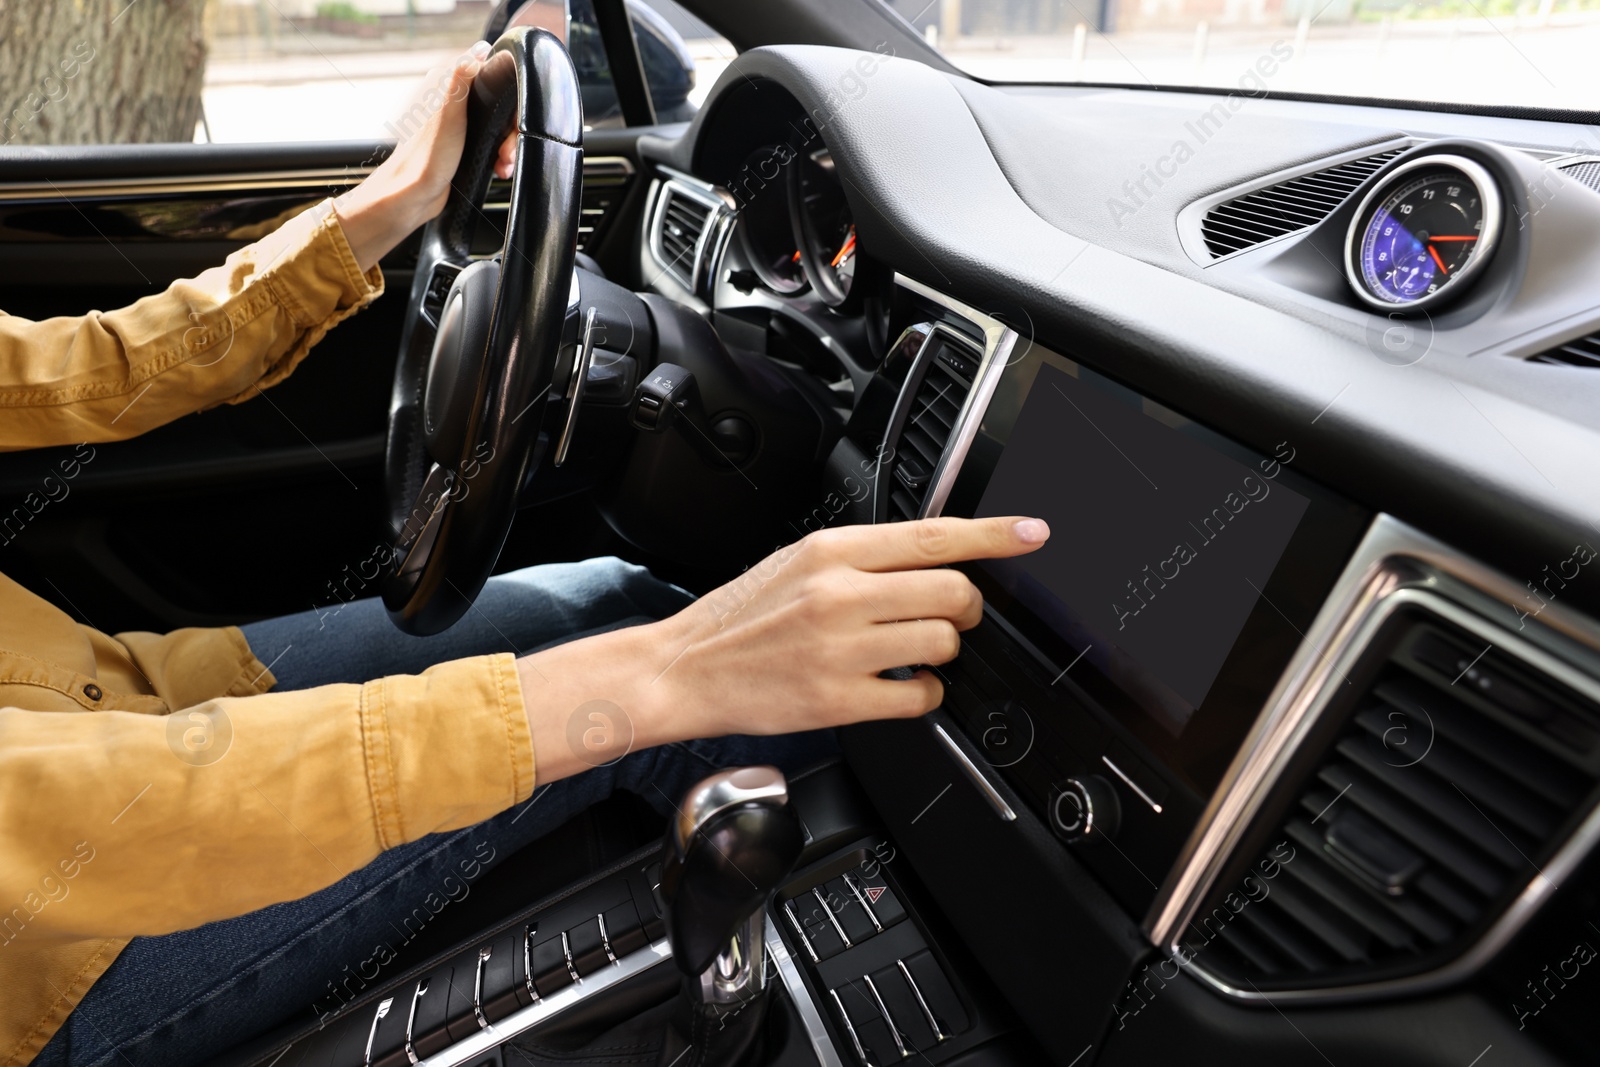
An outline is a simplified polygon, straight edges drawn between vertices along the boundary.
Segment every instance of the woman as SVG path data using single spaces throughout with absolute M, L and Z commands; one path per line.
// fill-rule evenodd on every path
M 827 728 L 854 720 L 922 714 L 939 703 L 940 683 L 927 671 L 897 682 L 878 675 L 896 664 L 946 662 L 982 608 L 967 579 L 936 564 L 1034 550 L 1048 534 L 1040 521 L 1005 519 L 826 531 L 784 549 L 731 586 L 698 601 L 617 560 L 537 568 L 493 580 L 463 624 L 426 641 L 398 634 L 372 601 L 234 628 L 103 635 L 0 577 L 0 1008 L 0 1064 L 186 1063 L 233 1045 L 321 1002 L 341 972 L 357 963 L 448 874 L 482 869 L 618 787 L 636 790 L 663 810 L 711 768 L 754 761 L 798 767 L 829 750 Z M 452 68 L 429 121 L 353 191 L 309 210 L 218 267 L 117 312 L 35 322 L 0 316 L 0 448 L 120 440 L 200 408 L 247 399 L 288 375 L 326 331 L 383 293 L 378 259 L 441 209 L 463 145 L 465 95 L 487 49 L 477 49 Z M 496 168 L 508 176 L 515 148 L 508 140 Z

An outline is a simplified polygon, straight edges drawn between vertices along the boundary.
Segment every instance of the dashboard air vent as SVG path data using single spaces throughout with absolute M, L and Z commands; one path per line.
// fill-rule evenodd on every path
M 626 192 L 633 173 L 633 166 L 624 158 L 598 157 L 584 160 L 578 240 L 578 251 L 591 251 L 605 235 L 616 209 Z
M 1563 166 L 1559 168 L 1567 176 L 1592 189 L 1600 192 L 1600 160 L 1586 160 Z
M 1219 258 L 1277 237 L 1306 228 L 1322 220 L 1379 168 L 1405 150 L 1401 147 L 1351 161 L 1285 181 L 1219 204 L 1208 211 L 1202 222 L 1202 232 L 1207 246 L 1214 257 Z
M 889 479 L 888 519 L 894 521 L 917 518 L 930 488 L 934 472 L 954 430 L 959 413 L 971 388 L 979 361 L 964 348 L 935 336 L 925 354 L 922 373 L 910 398 L 898 442 L 893 451 L 892 472 Z
M 1391 653 L 1363 688 L 1344 724 L 1278 820 L 1260 860 L 1240 884 L 1218 888 L 1181 939 L 1199 968 L 1241 990 L 1325 989 L 1430 970 L 1465 952 L 1542 868 L 1595 802 L 1594 752 L 1600 740 L 1600 710 L 1502 651 L 1430 616 L 1399 616 Z
M 1590 368 L 1600 368 L 1600 332 L 1583 337 L 1577 338 L 1527 358 L 1531 362 L 1569 365 Z
M 685 193 L 671 183 L 663 185 L 662 200 L 658 216 L 658 253 L 663 266 L 675 275 L 682 284 L 692 289 L 697 247 L 712 215 L 712 207 Z

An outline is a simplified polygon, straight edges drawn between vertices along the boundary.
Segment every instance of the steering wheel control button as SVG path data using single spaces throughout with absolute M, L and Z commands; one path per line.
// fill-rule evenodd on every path
M 1120 804 L 1112 786 L 1099 776 L 1090 775 L 1080 778 L 1069 778 L 1051 789 L 1048 812 L 1052 829 L 1059 838 L 1069 843 L 1089 842 L 1114 837 L 1120 820 Z
M 423 298 L 422 311 L 431 323 L 437 324 L 444 305 L 460 269 L 457 265 L 445 262 L 440 262 L 435 264 Z

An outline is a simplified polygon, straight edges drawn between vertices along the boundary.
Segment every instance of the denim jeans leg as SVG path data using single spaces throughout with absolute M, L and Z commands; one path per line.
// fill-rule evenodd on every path
M 301 1014 L 310 1022 L 384 981 L 383 961 L 443 907 L 468 907 L 472 882 L 496 863 L 620 788 L 636 792 L 666 816 L 695 781 L 719 767 L 770 762 L 792 772 L 826 759 L 836 751 L 831 731 L 768 738 L 731 737 L 681 743 L 630 754 L 614 764 L 539 787 L 526 803 L 470 828 L 429 836 L 387 852 L 315 894 L 194 929 L 131 941 L 34 1062 L 45 1067 L 179 1065 L 203 1060 Z M 251 646 L 287 689 L 421 671 L 444 660 L 495 651 L 526 652 L 576 636 L 669 615 L 691 601 L 688 594 L 616 559 L 530 568 L 490 580 L 478 602 L 457 627 L 433 638 L 413 638 L 394 629 L 378 600 L 363 600 L 244 626 Z

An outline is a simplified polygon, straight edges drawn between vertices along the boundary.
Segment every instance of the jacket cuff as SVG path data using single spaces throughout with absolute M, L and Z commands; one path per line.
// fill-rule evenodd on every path
M 369 682 L 361 690 L 360 715 L 366 773 L 380 845 L 385 850 L 429 834 L 473 825 L 529 798 L 535 786 L 535 757 L 514 658 L 509 653 L 452 661 L 415 676 L 393 676 Z
M 317 220 L 304 240 L 265 270 L 262 279 L 275 300 L 304 332 L 301 337 L 244 392 L 229 399 L 228 403 L 240 403 L 285 379 L 332 328 L 382 295 L 386 284 L 378 266 L 362 274 L 330 198 L 307 212 Z

